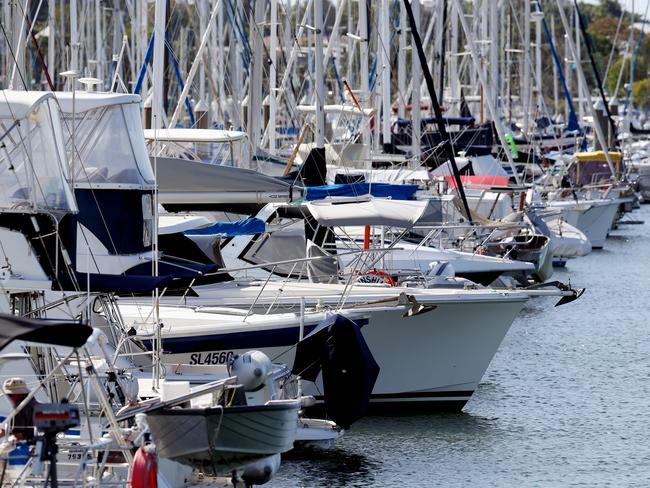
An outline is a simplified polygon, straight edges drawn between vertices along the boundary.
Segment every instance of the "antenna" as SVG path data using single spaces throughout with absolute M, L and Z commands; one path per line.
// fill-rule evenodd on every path
M 86 92 L 90 93 L 91 92 L 95 91 L 94 87 L 103 83 L 104 82 L 100 79 L 91 77 L 83 77 L 85 78 L 80 78 L 79 77 L 78 82 L 82 84 L 86 87 Z

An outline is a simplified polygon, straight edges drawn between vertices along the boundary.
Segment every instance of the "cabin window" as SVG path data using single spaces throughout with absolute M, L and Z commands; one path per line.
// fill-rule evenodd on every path
M 261 234 L 252 244 L 241 258 L 252 264 L 259 264 L 283 261 L 289 261 L 306 257 L 306 241 L 303 221 L 281 218 L 275 218 L 268 225 L 275 228 L 273 232 Z M 289 263 L 266 267 L 265 270 L 282 276 L 307 277 L 304 261 L 300 263 Z

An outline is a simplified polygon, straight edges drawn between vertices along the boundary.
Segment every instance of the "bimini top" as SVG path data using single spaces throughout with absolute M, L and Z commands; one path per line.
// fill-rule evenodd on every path
M 25 91 L 5 90 L 0 90 L 0 119 L 23 119 L 29 115 L 37 106 L 47 99 L 53 97 L 52 92 Z
M 583 152 L 575 153 L 575 156 L 578 161 L 589 162 L 608 162 L 604 151 L 595 151 L 593 152 Z M 610 151 L 609 155 L 612 161 L 618 162 L 622 159 L 622 155 L 620 152 L 616 152 Z
M 75 93 L 74 108 L 75 113 L 80 113 L 103 107 L 115 105 L 141 102 L 141 96 L 134 94 L 108 93 L 90 92 L 82 92 L 78 91 Z M 72 105 L 73 99 L 73 92 L 54 92 L 59 103 L 62 112 L 67 113 L 72 113 L 73 109 Z
M 0 209 L 20 209 L 24 211 L 76 211 L 77 207 L 68 182 L 68 167 L 64 147 L 60 113 L 52 92 L 19 91 L 1 90 L 0 95 L 0 129 L 2 149 L 0 155 Z
M 321 200 L 307 203 L 306 205 L 313 217 L 321 224 L 328 227 L 343 226 L 383 225 L 404 228 L 409 228 L 420 222 L 433 222 L 440 219 L 440 210 L 426 200 L 396 200 L 373 197 L 360 201 L 345 202 L 335 199 Z
M 144 136 L 147 141 L 172 142 L 181 143 L 211 143 L 215 144 L 236 142 L 245 139 L 247 135 L 246 132 L 210 129 L 175 128 L 171 129 L 165 129 L 158 130 L 150 129 L 144 130 Z
M 141 99 L 139 95 L 89 92 L 76 93 L 74 102 L 75 134 L 75 158 L 70 157 L 72 175 L 75 186 L 79 188 L 85 186 L 126 189 L 147 188 L 155 184 L 155 180 L 142 133 L 141 110 Z M 66 148 L 71 157 L 72 140 L 73 94 L 69 92 L 55 92 L 56 96 L 64 116 L 64 132 Z

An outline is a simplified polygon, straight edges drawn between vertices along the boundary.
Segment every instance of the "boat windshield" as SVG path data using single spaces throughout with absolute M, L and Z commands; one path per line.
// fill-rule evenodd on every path
M 0 186 L 4 189 L 0 194 L 0 207 L 7 209 L 19 209 L 76 211 L 76 205 L 67 181 L 67 163 L 64 149 L 59 110 L 53 99 L 48 99 L 37 105 L 25 118 L 18 120 L 11 118 L 0 118 Z
M 140 117 L 139 103 L 125 103 L 97 107 L 76 114 L 75 141 L 76 150 L 73 166 L 74 184 L 90 183 L 94 186 L 121 184 L 119 185 L 152 186 L 155 180 L 145 145 Z M 71 146 L 71 129 L 72 113 L 66 113 L 65 118 L 69 127 L 66 131 L 68 151 Z

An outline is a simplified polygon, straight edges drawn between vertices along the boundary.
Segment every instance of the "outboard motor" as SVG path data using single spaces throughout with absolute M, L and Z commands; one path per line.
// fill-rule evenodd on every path
M 240 477 L 244 481 L 246 488 L 255 485 L 261 485 L 267 483 L 279 469 L 281 461 L 281 454 L 276 454 L 259 460 L 244 467 Z
M 260 351 L 249 351 L 241 355 L 236 356 L 229 366 L 229 373 L 237 378 L 245 393 L 247 404 L 263 404 L 277 396 L 273 379 L 273 366 L 271 361 L 268 356 Z

